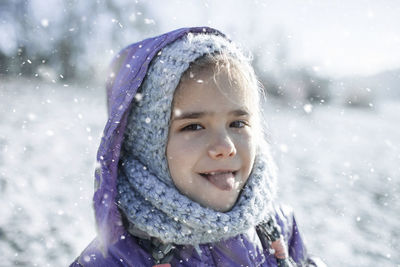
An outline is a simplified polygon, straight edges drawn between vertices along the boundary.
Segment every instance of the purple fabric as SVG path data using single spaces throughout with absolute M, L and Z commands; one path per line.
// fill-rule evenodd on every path
M 178 246 L 173 256 L 171 263 L 172 266 L 215 266 L 219 267 L 228 266 L 232 267 L 237 266 L 270 266 L 276 267 L 277 263 L 274 255 L 269 252 L 269 246 L 261 241 L 257 235 L 242 234 L 230 239 L 211 244 L 200 245 L 201 254 L 197 253 L 193 246 Z M 150 254 L 138 244 L 138 239 L 126 232 L 123 232 L 118 241 L 108 247 L 106 254 L 103 254 L 100 248 L 101 244 L 98 238 L 91 243 L 71 266 L 107 266 L 111 267 L 116 266 L 153 266 L 153 262 Z M 318 266 L 307 255 L 305 247 L 293 216 L 293 212 L 288 207 L 282 207 L 276 210 L 276 218 L 278 223 L 281 227 L 284 238 L 289 247 L 289 255 L 295 261 L 298 266 Z
M 115 203 L 117 170 L 123 136 L 131 103 L 146 74 L 150 62 L 160 49 L 179 38 L 188 33 L 211 32 L 221 35 L 223 34 L 214 29 L 206 27 L 196 27 L 194 28 L 183 28 L 130 45 L 121 51 L 112 62 L 111 69 L 117 72 L 110 75 L 110 79 L 107 83 L 107 89 L 109 116 L 97 155 L 97 159 L 100 164 L 95 174 L 96 191 L 93 197 L 98 236 L 84 251 L 71 266 L 153 266 L 151 256 L 138 243 L 136 238 L 126 232 L 122 224 L 121 217 Z M 201 245 L 201 256 L 190 246 L 180 246 L 171 262 L 172 266 L 276 266 L 276 259 L 270 254 L 266 243 L 262 247 L 259 238 L 250 238 L 244 235 L 240 235 L 214 244 Z M 297 263 L 307 260 L 307 255 L 292 214 L 279 209 L 276 216 L 288 244 L 290 254 Z

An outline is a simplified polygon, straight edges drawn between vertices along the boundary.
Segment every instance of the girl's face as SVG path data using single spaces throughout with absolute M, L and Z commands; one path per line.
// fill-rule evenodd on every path
M 253 121 L 254 99 L 252 90 L 247 90 L 238 83 L 230 83 L 227 72 L 222 71 L 213 78 L 213 73 L 209 70 L 203 70 L 196 74 L 193 79 L 187 79 L 181 82 L 175 93 L 171 118 L 167 148 L 166 152 L 170 174 L 177 188 L 188 197 L 204 206 L 223 212 L 230 210 L 235 203 L 242 188 L 246 182 L 251 172 L 255 156 L 255 143 Z

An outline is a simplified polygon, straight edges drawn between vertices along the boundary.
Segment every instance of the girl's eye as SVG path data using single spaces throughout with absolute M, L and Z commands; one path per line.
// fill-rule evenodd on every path
M 237 120 L 239 121 L 235 121 L 230 124 L 230 127 L 237 128 L 244 128 L 247 124 L 247 123 L 241 120 Z
M 196 131 L 204 129 L 204 127 L 203 127 L 199 124 L 191 124 L 189 125 L 188 125 L 181 129 L 181 131 Z

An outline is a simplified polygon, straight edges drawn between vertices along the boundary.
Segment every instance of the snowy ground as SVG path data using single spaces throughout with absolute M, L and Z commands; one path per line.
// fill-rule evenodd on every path
M 331 266 L 400 266 L 400 214 L 399 192 L 400 188 L 400 103 L 396 102 L 379 103 L 374 109 L 353 109 L 336 106 L 316 107 L 309 115 L 301 110 L 290 111 L 272 103 L 268 104 L 265 111 L 270 130 L 269 134 L 280 171 L 280 192 L 282 201 L 293 206 L 302 232 L 308 243 L 309 250 L 320 256 Z M 73 260 L 95 235 L 91 198 L 93 191 L 93 175 L 96 151 L 106 118 L 105 95 L 102 87 L 68 86 L 40 83 L 23 80 L 11 82 L 0 80 L 0 266 L 65 266 Z
M 364 110 L 331 106 L 315 108 L 313 113 L 280 111 L 275 107 L 267 108 L 266 113 L 271 114 L 270 123 L 271 135 L 276 151 L 276 158 L 280 171 L 280 187 L 282 198 L 294 207 L 298 221 L 308 243 L 309 250 L 321 256 L 331 266 L 400 266 L 400 204 L 399 200 L 400 186 L 400 102 L 378 104 L 374 110 Z

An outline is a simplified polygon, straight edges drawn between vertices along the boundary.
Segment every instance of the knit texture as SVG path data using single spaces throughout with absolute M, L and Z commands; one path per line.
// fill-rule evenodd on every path
M 269 154 L 260 152 L 265 149 L 259 146 L 252 172 L 236 204 L 230 212 L 222 213 L 200 205 L 181 194 L 175 186 L 169 173 L 167 159 L 165 155 L 173 95 L 182 75 L 188 68 L 191 62 L 204 55 L 222 51 L 242 62 L 246 62 L 247 58 L 241 53 L 237 47 L 223 37 L 210 34 L 190 34 L 165 47 L 152 62 L 144 82 L 129 115 L 120 163 L 118 182 L 118 205 L 130 223 L 138 229 L 165 242 L 194 245 L 212 242 L 231 237 L 244 232 L 269 217 L 269 208 L 275 193 L 275 177 Z

